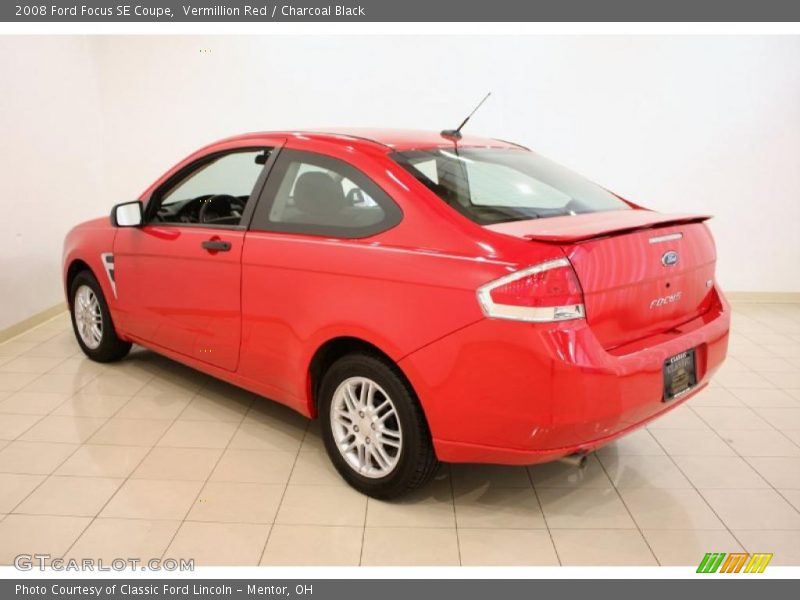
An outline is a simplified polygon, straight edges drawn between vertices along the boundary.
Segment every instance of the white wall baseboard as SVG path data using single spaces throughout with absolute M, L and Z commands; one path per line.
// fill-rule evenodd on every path
M 800 303 L 800 292 L 731 292 L 723 290 L 726 298 L 733 303 L 762 303 L 789 304 Z
M 26 319 L 0 331 L 0 343 L 4 342 L 25 332 L 41 324 L 66 311 L 66 306 L 63 302 L 37 313 Z

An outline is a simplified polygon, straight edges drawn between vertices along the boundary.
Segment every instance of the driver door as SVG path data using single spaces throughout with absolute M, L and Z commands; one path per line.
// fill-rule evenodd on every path
M 274 154 L 274 148 L 250 146 L 205 155 L 180 169 L 153 192 L 145 212 L 145 224 L 139 228 L 119 228 L 114 245 L 114 275 L 122 329 L 136 341 L 168 350 L 232 371 L 237 368 L 241 335 L 241 259 L 245 230 Z

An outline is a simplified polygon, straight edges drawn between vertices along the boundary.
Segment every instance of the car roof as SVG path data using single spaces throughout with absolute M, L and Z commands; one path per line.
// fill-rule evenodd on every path
M 236 136 L 224 141 L 256 137 L 260 135 L 269 136 L 296 137 L 323 142 L 346 144 L 350 146 L 367 145 L 373 148 L 377 146 L 382 147 L 387 151 L 402 151 L 416 149 L 443 147 L 452 147 L 454 140 L 446 138 L 439 132 L 420 130 L 390 129 L 358 128 L 315 129 L 287 131 L 257 132 Z M 464 134 L 458 142 L 458 146 L 469 146 L 503 148 L 525 148 L 521 145 L 501 140 Z

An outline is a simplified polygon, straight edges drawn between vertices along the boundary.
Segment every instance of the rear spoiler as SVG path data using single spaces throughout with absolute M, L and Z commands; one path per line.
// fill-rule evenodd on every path
M 555 217 L 512 222 L 490 225 L 485 228 L 496 232 L 532 240 L 553 243 L 574 243 L 611 235 L 617 235 L 638 230 L 660 228 L 668 226 L 703 222 L 713 217 L 709 215 L 687 214 L 663 214 L 647 210 L 633 209 Z

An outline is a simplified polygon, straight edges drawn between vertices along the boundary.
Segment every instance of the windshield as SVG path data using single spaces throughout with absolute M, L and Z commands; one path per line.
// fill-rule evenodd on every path
M 629 205 L 608 191 L 561 166 L 528 151 L 511 149 L 485 148 L 461 148 L 456 149 L 435 149 L 394 153 L 391 157 L 443 200 L 468 218 L 482 225 L 512 221 L 606 211 L 630 209 Z

